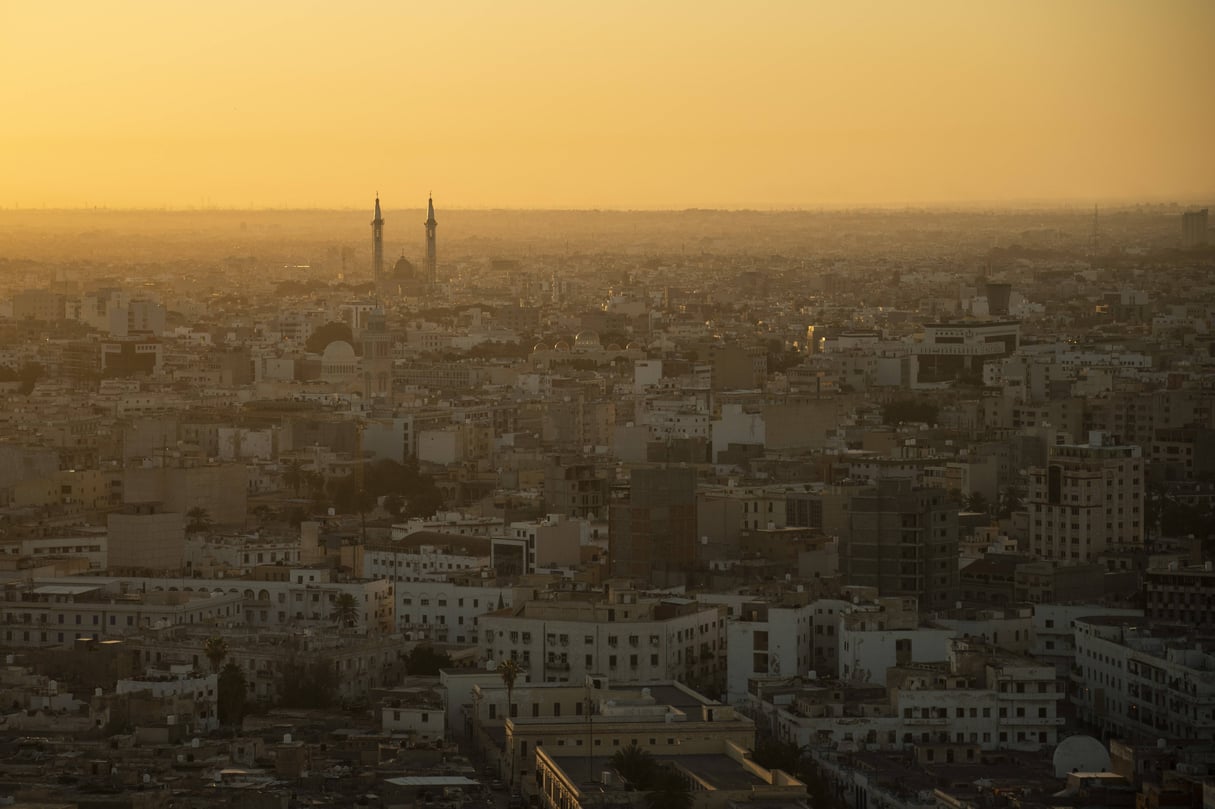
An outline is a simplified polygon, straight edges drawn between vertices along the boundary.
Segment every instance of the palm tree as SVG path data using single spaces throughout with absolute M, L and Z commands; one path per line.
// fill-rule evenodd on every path
M 628 782 L 634 789 L 643 790 L 647 789 L 652 781 L 657 770 L 657 765 L 651 754 L 634 743 L 615 752 L 611 758 L 611 764 L 618 774 Z
M 186 530 L 189 533 L 203 532 L 207 530 L 211 527 L 212 523 L 208 510 L 200 506 L 195 506 L 187 511 L 186 515 L 188 519 Z
M 358 603 L 354 595 L 350 593 L 341 593 L 336 597 L 331 618 L 341 627 L 353 627 L 357 625 L 359 617 Z
M 508 692 L 507 717 L 513 717 L 517 714 L 513 709 L 513 691 L 515 683 L 522 670 L 517 661 L 512 658 L 506 658 L 499 663 L 497 669 Z M 513 744 L 508 746 L 508 771 L 513 784 L 515 766 Z
M 513 691 L 515 683 L 522 670 L 517 661 L 511 657 L 503 660 L 498 664 L 497 669 L 503 682 L 507 689 L 508 693 L 507 716 L 514 716 L 513 705 Z
M 214 671 L 219 671 L 222 661 L 228 656 L 229 650 L 225 639 L 220 636 L 212 636 L 204 643 L 204 654 L 209 660 Z
M 283 466 L 282 478 L 284 485 L 290 488 L 295 495 L 298 495 L 305 479 L 301 461 L 297 459 L 289 459 Z

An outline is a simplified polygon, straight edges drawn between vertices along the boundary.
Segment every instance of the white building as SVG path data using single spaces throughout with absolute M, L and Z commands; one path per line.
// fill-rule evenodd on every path
M 1140 741 L 1162 738 L 1215 741 L 1215 655 L 1203 643 L 1202 628 L 1143 623 L 1142 619 L 1108 616 L 1076 619 L 1074 683 L 1073 697 L 1078 718 L 1106 735 Z
M 1144 508 L 1145 464 L 1139 447 L 1112 444 L 1103 433 L 1093 432 L 1087 445 L 1060 445 L 1049 447 L 1047 466 L 1030 468 L 1027 502 L 1031 551 L 1040 558 L 1063 562 L 1090 562 L 1109 551 L 1142 550 L 1146 524 Z
M 528 601 L 480 618 L 482 644 L 489 659 L 515 658 L 534 682 L 582 683 L 588 674 L 602 674 L 619 683 L 635 683 L 676 678 L 695 687 L 713 687 L 719 682 L 724 662 L 726 635 L 724 611 L 683 598 L 644 598 L 632 590 L 609 590 L 605 596 L 581 593 L 552 593 L 549 598 Z

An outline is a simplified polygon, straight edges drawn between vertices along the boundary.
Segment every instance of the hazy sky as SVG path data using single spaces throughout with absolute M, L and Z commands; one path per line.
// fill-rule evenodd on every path
M 887 2 L 791 0 L 611 0 L 403 0 L 324 2 L 266 0 L 31 2 L 0 0 L 0 206 L 241 207 L 363 207 L 379 189 L 387 206 L 418 207 L 433 188 L 438 207 L 766 207 L 990 201 L 1196 200 L 1215 197 L 1215 6 L 1211 0 L 891 0 Z

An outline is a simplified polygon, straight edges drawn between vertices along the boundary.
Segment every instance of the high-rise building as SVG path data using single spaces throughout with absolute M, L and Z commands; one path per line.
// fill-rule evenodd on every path
M 392 373 L 393 367 L 392 344 L 392 335 L 388 332 L 383 311 L 377 308 L 368 318 L 367 327 L 361 334 L 360 338 L 362 345 L 362 368 L 364 379 L 364 397 L 370 398 L 387 396 L 392 391 Z
M 611 571 L 613 575 L 665 582 L 687 574 L 695 563 L 697 534 L 696 471 L 690 468 L 639 468 L 631 471 L 628 503 L 612 505 L 609 510 Z
M 384 282 L 383 245 L 383 226 L 384 222 L 381 212 L 380 200 L 377 193 L 374 210 L 374 217 L 371 223 L 373 230 L 373 279 L 378 293 Z
M 1051 446 L 1045 467 L 1031 467 L 1027 503 L 1031 551 L 1040 558 L 1065 563 L 1096 561 L 1105 553 L 1142 550 L 1146 525 L 1144 512 L 1145 464 L 1138 446 L 1113 444 L 1104 433 L 1092 432 L 1088 444 Z
M 1199 210 L 1182 213 L 1182 245 L 1187 248 L 1208 244 L 1208 208 Z
M 946 501 L 945 491 L 938 488 L 915 488 L 911 480 L 903 478 L 878 479 L 876 486 L 851 495 L 848 510 L 848 528 L 841 544 L 841 562 L 848 585 L 877 587 L 881 596 L 915 596 L 923 612 L 935 611 L 952 607 L 959 591 L 958 554 L 958 509 Z
M 437 223 L 436 222 L 432 196 L 428 201 L 428 217 L 424 224 L 426 235 L 426 282 L 433 288 L 437 281 L 437 267 L 436 234 Z

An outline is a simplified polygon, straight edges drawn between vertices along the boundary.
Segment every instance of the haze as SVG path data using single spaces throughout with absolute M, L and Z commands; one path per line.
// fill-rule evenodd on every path
M 1215 189 L 1215 108 L 1210 101 L 1215 4 L 1204 2 L 933 3 L 515 2 L 318 4 L 293 2 L 179 4 L 137 1 L 115 4 L 9 3 L 0 8 L 0 110 L 0 205 L 7 207 L 366 207 L 377 188 L 396 204 L 418 206 L 432 189 L 444 207 L 578 208 L 787 207 L 824 205 L 1201 199 Z

